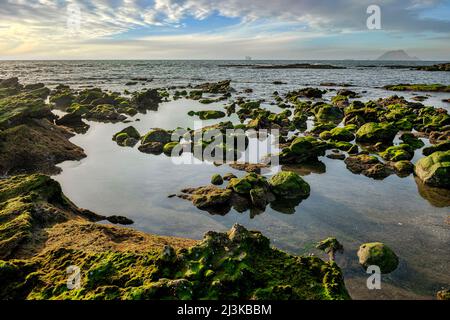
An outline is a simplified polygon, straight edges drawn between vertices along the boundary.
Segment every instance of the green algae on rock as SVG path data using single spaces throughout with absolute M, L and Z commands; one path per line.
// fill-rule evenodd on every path
M 389 247 L 382 243 L 377 242 L 362 244 L 358 250 L 357 254 L 359 258 L 359 263 L 365 268 L 366 268 L 372 265 L 378 266 L 382 274 L 390 273 L 394 271 L 398 266 L 399 260 L 396 254 Z
M 334 262 L 336 253 L 343 253 L 344 249 L 343 245 L 334 237 L 329 237 L 319 242 L 316 246 L 316 248 L 323 251 L 329 255 L 329 260 Z
M 226 115 L 223 111 L 211 110 L 203 110 L 205 111 L 200 111 L 191 113 L 190 115 L 196 115 L 202 120 L 218 119 L 221 118 L 225 117 Z
M 214 174 L 211 178 L 211 183 L 214 185 L 222 185 L 224 181 L 224 180 L 220 174 Z
M 371 122 L 367 123 L 360 127 L 356 133 L 356 140 L 360 142 L 391 142 L 394 138 L 398 131 L 392 124 L 388 123 L 377 123 Z
M 133 147 L 136 145 L 140 138 L 140 133 L 133 126 L 129 126 L 117 133 L 113 136 L 113 141 L 116 141 L 118 145 L 122 146 Z
M 426 157 L 419 159 L 415 166 L 415 173 L 426 185 L 448 189 L 450 189 L 450 150 L 448 151 L 437 151 Z
M 293 172 L 286 171 L 282 171 L 272 176 L 269 182 L 270 187 L 272 192 L 277 196 L 285 199 L 294 198 L 305 198 L 309 196 L 310 192 L 310 188 L 309 184 L 302 179 L 299 175 Z
M 280 163 L 299 163 L 314 162 L 318 161 L 318 156 L 324 156 L 326 151 L 329 147 L 328 143 L 319 140 L 315 138 L 310 136 L 302 137 L 295 138 L 292 142 L 289 147 L 283 149 L 279 156 L 280 156 Z
M 440 92 L 450 92 L 450 86 L 446 85 L 438 84 L 398 84 L 396 85 L 388 85 L 384 86 L 384 89 L 395 91 L 421 91 Z
M 316 257 L 293 256 L 270 247 L 269 240 L 257 231 L 249 231 L 240 225 L 236 225 L 227 233 L 208 232 L 201 243 L 187 249 L 175 250 L 167 245 L 164 249 L 145 252 L 92 252 L 79 250 L 60 248 L 29 260 L 0 261 L 0 274 L 4 284 L 0 290 L 0 298 L 31 299 L 91 299 L 104 300 L 109 299 L 142 300 L 169 299 L 186 300 L 209 299 L 330 299 L 349 299 L 340 268 L 333 262 L 325 262 Z M 68 265 L 78 265 L 81 270 L 80 287 L 70 291 L 67 287 L 67 276 L 66 269 Z
M 422 152 L 423 152 L 423 155 L 428 156 L 437 151 L 449 151 L 450 149 L 450 139 L 449 141 L 441 142 L 437 144 L 424 148 Z
M 388 147 L 385 151 L 381 152 L 380 151 L 380 155 L 383 159 L 391 161 L 411 160 L 412 159 L 414 155 L 414 151 L 409 144 L 400 144 L 400 145 Z

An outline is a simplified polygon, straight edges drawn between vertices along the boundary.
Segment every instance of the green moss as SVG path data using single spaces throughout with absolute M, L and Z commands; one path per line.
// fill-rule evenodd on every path
M 430 146 L 423 149 L 423 154 L 426 156 L 428 156 L 437 151 L 449 151 L 450 149 L 450 141 L 446 141 Z
M 450 190 L 450 151 L 437 151 L 426 157 L 422 158 L 416 163 L 415 168 L 415 174 L 426 184 L 431 186 L 445 188 Z
M 214 185 L 222 185 L 224 180 L 223 179 L 221 175 L 219 174 L 214 174 L 211 178 L 211 183 Z
M 420 91 L 441 92 L 450 92 L 450 86 L 446 85 L 438 84 L 400 84 L 396 85 L 388 85 L 383 87 L 388 90 L 399 91 Z
M 359 261 L 362 266 L 366 268 L 369 266 L 374 265 L 379 267 L 382 273 L 391 273 L 397 268 L 399 261 L 398 257 L 396 255 L 389 247 L 382 243 L 378 242 L 372 243 L 367 243 L 360 246 L 358 253 Z
M 409 145 L 410 147 L 414 149 L 418 149 L 422 148 L 425 144 L 422 140 L 418 138 L 412 133 L 403 133 L 400 138 L 404 143 Z
M 145 134 L 141 139 L 141 143 L 144 144 L 152 142 L 159 142 L 165 144 L 171 142 L 172 137 L 171 133 L 165 130 L 161 129 L 154 129 Z
M 204 111 L 200 111 L 193 113 L 198 116 L 202 120 L 204 120 L 217 119 L 225 117 L 226 115 L 224 112 L 215 110 L 208 110 Z
M 388 123 L 377 123 L 372 122 L 364 124 L 362 127 L 360 127 L 356 133 L 356 137 L 357 141 L 364 142 L 381 142 L 379 141 L 387 142 L 391 142 L 394 138 L 398 131 L 392 124 Z
M 180 146 L 179 142 L 175 141 L 171 142 L 170 142 L 164 145 L 163 150 L 164 154 L 171 156 L 173 153 L 173 149 L 179 146 Z M 177 154 L 180 155 L 180 154 L 181 153 Z
M 325 140 L 342 141 L 348 142 L 354 140 L 355 137 L 352 132 L 345 128 L 337 127 L 329 131 L 325 131 L 320 134 L 320 138 Z
M 271 177 L 269 181 L 270 189 L 277 197 L 289 199 L 290 198 L 305 198 L 309 196 L 310 192 L 310 188 L 309 184 L 302 179 L 299 175 L 293 172 L 283 171 L 278 173 Z
M 410 160 L 413 158 L 414 154 L 414 150 L 407 144 L 399 144 L 401 145 L 388 147 L 385 151 L 380 153 L 380 155 L 383 159 L 391 161 Z

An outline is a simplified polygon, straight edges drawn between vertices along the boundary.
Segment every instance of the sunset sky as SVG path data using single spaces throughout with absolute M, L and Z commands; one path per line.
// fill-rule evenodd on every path
M 243 59 L 246 55 L 258 59 L 373 59 L 388 50 L 402 49 L 424 60 L 450 60 L 450 1 L 428 0 L 387 0 L 383 1 L 345 0 L 326 1 L 322 0 L 284 0 L 272 1 L 250 0 L 99 0 L 73 1 L 51 0 L 0 0 L 0 59 Z M 381 7 L 381 30 L 369 30 L 366 25 L 367 7 L 373 4 Z M 80 15 L 75 14 L 79 8 Z

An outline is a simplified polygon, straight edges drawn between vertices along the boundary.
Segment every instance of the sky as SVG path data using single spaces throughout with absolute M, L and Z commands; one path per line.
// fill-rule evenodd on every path
M 402 49 L 412 56 L 416 56 L 423 60 L 450 60 L 450 0 L 336 0 L 332 1 L 318 0 L 0 0 L 0 59 L 243 59 L 247 56 L 257 59 L 304 59 L 327 60 L 350 59 L 375 59 L 386 51 Z M 366 22 L 373 12 L 367 13 L 367 7 L 377 5 L 380 9 L 380 29 L 369 29 Z

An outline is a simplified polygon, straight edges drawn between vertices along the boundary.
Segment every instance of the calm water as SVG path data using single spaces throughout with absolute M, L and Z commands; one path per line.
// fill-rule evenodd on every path
M 346 169 L 343 161 L 321 158 L 326 172 L 314 170 L 303 177 L 311 186 L 311 196 L 300 204 L 294 214 L 284 214 L 270 208 L 253 218 L 249 212 L 239 213 L 232 211 L 224 216 L 212 215 L 194 208 L 190 202 L 176 198 L 168 199 L 168 195 L 179 192 L 182 188 L 209 184 L 211 174 L 232 172 L 239 176 L 244 174 L 225 165 L 217 167 L 210 163 L 191 165 L 176 165 L 165 155 L 157 156 L 140 153 L 136 148 L 120 148 L 111 139 L 112 135 L 130 124 L 108 124 L 89 122 L 91 128 L 86 134 L 74 136 L 71 141 L 85 149 L 88 157 L 79 162 L 66 162 L 61 165 L 63 172 L 54 178 L 61 182 L 64 192 L 79 206 L 104 214 L 118 214 L 128 216 L 135 221 L 134 227 L 148 232 L 200 239 L 207 230 L 227 230 L 236 222 L 261 231 L 278 247 L 296 254 L 312 252 L 321 255 L 313 249 L 314 243 L 328 236 L 336 236 L 344 245 L 345 253 L 336 260 L 344 270 L 347 285 L 353 298 L 373 299 L 412 298 L 433 298 L 437 290 L 450 285 L 450 225 L 445 223 L 449 216 L 450 198 L 449 192 L 429 189 L 416 182 L 413 176 L 402 178 L 393 175 L 382 181 L 377 181 L 352 173 Z M 281 93 L 307 85 L 317 85 L 322 82 L 353 83 L 356 87 L 351 89 L 363 93 L 362 101 L 393 95 L 378 87 L 392 83 L 439 83 L 450 84 L 450 74 L 443 72 L 427 72 L 379 68 L 366 68 L 361 66 L 388 63 L 368 61 L 327 61 L 326 63 L 350 67 L 342 70 L 260 70 L 219 67 L 227 61 L 71 61 L 67 62 L 0 62 L 0 77 L 17 75 L 24 82 L 44 82 L 50 86 L 63 82 L 77 88 L 92 85 L 115 91 L 134 90 L 144 87 L 156 87 L 232 79 L 232 85 L 238 92 L 245 88 L 255 89 L 249 97 L 270 99 L 274 89 Z M 382 290 L 368 291 L 365 286 L 366 275 L 357 262 L 356 252 L 360 244 L 371 241 L 381 241 L 391 246 L 401 259 L 400 266 L 396 271 L 382 278 Z M 172 129 L 179 127 L 193 127 L 193 119 L 185 114 L 191 110 L 222 109 L 222 104 L 204 105 L 188 100 L 179 100 L 161 104 L 158 111 L 136 116 L 132 124 L 143 134 L 153 127 Z M 424 103 L 449 110 L 449 104 L 441 102 L 442 98 L 450 98 L 450 94 L 432 94 Z M 125 83 L 136 76 L 155 79 L 144 86 L 126 87 Z M 271 83 L 279 79 L 288 84 L 275 86 Z M 407 98 L 413 97 L 413 93 L 401 93 Z M 420 158 L 421 152 L 417 151 L 414 161 Z M 212 124 L 217 121 L 210 121 L 203 124 Z M 328 93 L 325 100 L 334 94 Z

